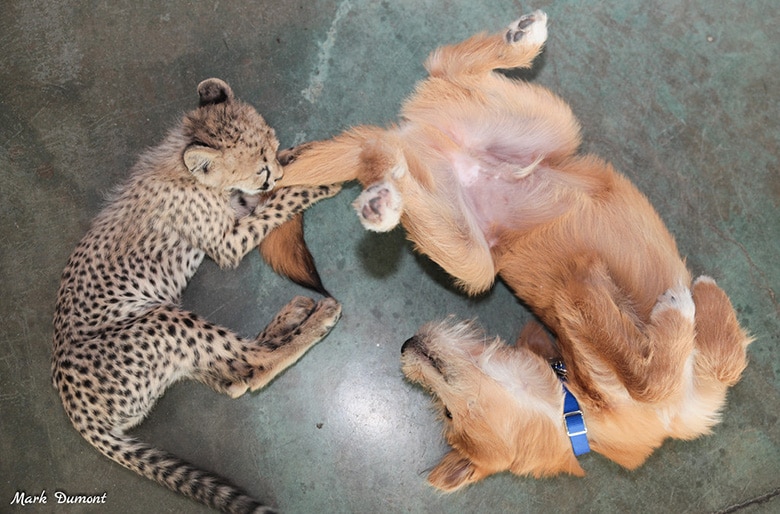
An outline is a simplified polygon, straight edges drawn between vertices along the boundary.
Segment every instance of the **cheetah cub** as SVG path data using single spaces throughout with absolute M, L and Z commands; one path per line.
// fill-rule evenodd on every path
M 291 301 L 255 339 L 245 339 L 178 307 L 179 297 L 206 254 L 222 267 L 233 267 L 272 230 L 318 200 L 336 194 L 338 187 L 276 189 L 263 203 L 246 210 L 235 205 L 235 194 L 252 195 L 271 190 L 283 171 L 275 156 L 278 146 L 274 132 L 252 107 L 235 99 L 229 85 L 218 79 L 208 79 L 198 86 L 200 102 L 160 145 L 141 157 L 127 183 L 119 188 L 72 254 L 63 273 L 54 318 L 53 383 L 74 426 L 97 449 L 112 460 L 189 497 L 226 512 L 273 512 L 217 476 L 206 473 L 170 454 L 127 436 L 125 431 L 140 423 L 169 385 L 182 378 L 192 378 L 234 398 L 262 387 L 330 332 L 340 316 L 340 305 L 330 297 L 319 302 L 299 296 Z

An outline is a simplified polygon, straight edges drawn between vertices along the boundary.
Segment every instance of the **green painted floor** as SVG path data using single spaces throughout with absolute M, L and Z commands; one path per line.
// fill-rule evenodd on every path
M 550 15 L 550 38 L 534 79 L 566 97 L 583 123 L 584 148 L 608 158 L 646 193 L 668 224 L 695 274 L 712 274 L 729 293 L 743 324 L 757 337 L 744 378 L 731 392 L 723 420 L 713 435 L 691 442 L 667 442 L 641 469 L 630 473 L 594 454 L 580 458 L 588 477 L 537 480 L 500 474 L 456 494 L 443 496 L 425 484 L 425 474 L 446 451 L 426 394 L 402 379 L 399 346 L 424 322 L 446 316 L 478 317 L 488 331 L 512 340 L 529 315 L 501 284 L 485 297 L 467 300 L 430 261 L 414 255 L 400 230 L 382 235 L 365 233 L 350 208 L 358 189 L 355 185 L 307 212 L 307 238 L 327 288 L 344 304 L 344 317 L 328 338 L 263 391 L 232 401 L 197 383 L 181 383 L 169 391 L 137 434 L 206 468 L 217 471 L 287 513 L 668 512 L 779 512 L 780 434 L 778 289 L 780 285 L 780 33 L 776 1 L 547 1 L 534 5 L 504 0 L 190 2 L 181 0 L 123 2 L 8 0 L 0 16 L 0 274 L 0 512 L 202 512 L 200 507 L 99 456 L 71 427 L 49 380 L 52 311 L 59 276 L 68 256 L 112 186 L 121 181 L 141 150 L 158 142 L 182 112 L 196 105 L 195 84 L 211 75 L 221 77 L 265 115 L 285 145 L 330 136 L 355 123 L 389 123 L 423 71 L 421 63 L 431 49 L 479 31 L 501 29 L 521 13 L 542 7 Z M 222 271 L 207 261 L 185 294 L 184 306 L 246 335 L 255 335 L 293 295 L 305 292 L 271 272 L 254 252 L 234 271 Z M 79 509 L 55 505 L 54 492 L 107 495 L 105 506 Z M 11 503 L 17 491 L 48 495 L 49 504 L 22 508 Z

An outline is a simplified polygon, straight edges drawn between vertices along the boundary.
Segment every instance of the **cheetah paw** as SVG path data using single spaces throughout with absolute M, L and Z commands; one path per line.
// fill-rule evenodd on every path
M 678 285 L 677 287 L 669 289 L 658 298 L 657 302 L 652 311 L 651 318 L 655 318 L 662 313 L 672 309 L 676 310 L 686 319 L 693 323 L 695 314 L 695 305 L 693 301 L 690 289 L 682 285 Z
M 295 296 L 288 304 L 283 307 L 266 329 L 263 334 L 263 339 L 268 339 L 281 338 L 297 329 L 312 313 L 316 305 L 315 300 L 302 296 Z
M 369 230 L 379 232 L 389 231 L 399 224 L 403 206 L 402 198 L 395 186 L 388 182 L 383 181 L 366 188 L 358 197 L 353 204 L 364 227 Z
M 310 313 L 300 324 L 293 333 L 292 337 L 284 337 L 283 341 L 287 344 L 301 343 L 308 347 L 314 345 L 326 336 L 338 322 L 341 316 L 341 304 L 333 298 L 324 298 L 316 303 Z
M 341 317 L 342 310 L 341 305 L 338 301 L 333 298 L 324 298 L 317 303 L 312 313 L 303 325 L 311 323 L 318 327 L 320 338 L 325 337 L 337 323 Z
M 509 26 L 505 36 L 507 43 L 514 43 L 523 42 L 532 45 L 541 45 L 547 40 L 547 14 L 540 10 L 534 12 L 523 16 L 511 24 Z

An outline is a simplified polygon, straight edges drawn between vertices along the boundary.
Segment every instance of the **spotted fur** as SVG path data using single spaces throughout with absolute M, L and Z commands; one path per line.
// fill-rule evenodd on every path
M 293 187 L 274 190 L 263 202 L 248 206 L 236 201 L 236 196 L 253 195 L 271 190 L 283 171 L 276 158 L 278 144 L 273 131 L 253 108 L 235 99 L 229 86 L 216 78 L 199 84 L 200 106 L 188 114 L 160 145 L 142 156 L 126 184 L 118 189 L 70 257 L 62 276 L 54 318 L 53 382 L 75 428 L 104 455 L 130 469 L 209 506 L 229 512 L 272 512 L 221 478 L 202 471 L 170 454 L 127 436 L 125 431 L 140 423 L 169 385 L 182 378 L 195 379 L 233 397 L 262 387 L 327 334 L 340 317 L 340 305 L 330 297 L 319 302 L 303 297 L 294 298 L 255 339 L 246 339 L 179 307 L 180 295 L 206 255 L 222 267 L 233 267 L 271 231 L 314 202 L 337 193 L 338 187 Z

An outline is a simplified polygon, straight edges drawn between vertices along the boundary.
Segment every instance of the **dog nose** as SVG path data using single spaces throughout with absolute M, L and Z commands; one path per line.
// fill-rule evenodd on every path
M 413 336 L 405 341 L 402 346 L 401 351 L 402 354 L 411 347 L 416 345 L 417 343 L 417 336 Z

